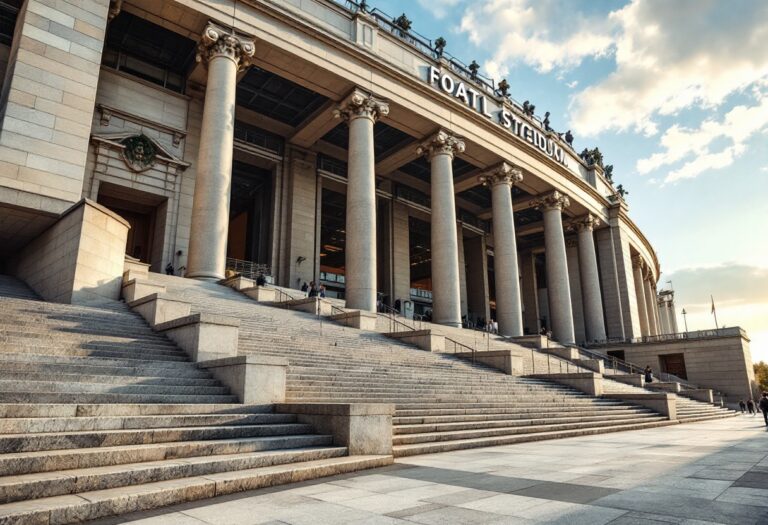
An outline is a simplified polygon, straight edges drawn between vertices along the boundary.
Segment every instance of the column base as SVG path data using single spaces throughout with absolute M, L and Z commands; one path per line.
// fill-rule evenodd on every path
M 437 324 L 459 328 L 462 328 L 462 324 L 461 322 L 449 321 L 433 321 Z
M 185 277 L 187 278 L 217 282 L 224 279 L 225 275 L 213 272 L 202 272 L 191 272 L 186 274 Z

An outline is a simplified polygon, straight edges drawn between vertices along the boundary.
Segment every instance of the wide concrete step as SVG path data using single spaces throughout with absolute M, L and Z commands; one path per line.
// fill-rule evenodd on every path
M 468 414 L 463 411 L 445 411 L 437 410 L 407 411 L 397 410 L 393 420 L 393 424 L 420 424 L 443 423 L 470 421 L 489 421 L 501 419 L 530 419 L 540 417 L 545 418 L 568 417 L 585 417 L 615 414 L 646 412 L 646 408 L 627 406 L 623 407 L 607 407 L 593 408 L 585 407 L 569 409 L 561 408 L 553 408 L 546 411 L 534 408 L 522 409 L 479 409 Z
M 88 448 L 9 453 L 0 455 L 0 476 L 13 476 L 33 473 L 59 471 L 163 460 L 247 453 L 295 448 L 318 447 L 330 447 L 333 442 L 332 436 L 313 434 L 294 435 L 187 441 Z
M 273 405 L 246 405 L 234 403 L 230 404 L 154 404 L 150 403 L 132 404 L 42 404 L 0 403 L 0 417 L 7 418 L 106 417 L 129 416 L 180 415 L 223 414 L 264 414 L 273 413 L 274 409 Z
M 458 394 L 495 395 L 547 397 L 554 395 L 568 395 L 571 391 L 563 390 L 538 388 L 490 387 L 458 385 L 446 385 L 442 387 L 432 387 L 428 385 L 408 385 L 407 390 L 416 395 L 443 394 L 447 392 L 454 392 Z M 403 392 L 403 384 L 395 382 L 388 383 L 385 378 L 377 383 L 358 383 L 354 382 L 336 386 L 322 385 L 306 385 L 298 383 L 289 383 L 286 389 L 297 393 L 334 392 L 342 394 L 364 390 L 368 394 L 399 394 Z
M 83 492 L 79 494 L 37 499 L 30 503 L 26 502 L 9 503 L 0 506 L 0 523 L 15 523 L 19 525 L 38 523 L 62 524 L 75 523 L 119 514 L 134 510 L 147 510 L 173 504 L 192 501 L 287 483 L 346 473 L 391 464 L 392 456 L 348 456 L 296 463 L 162 481 L 112 489 Z
M 249 437 L 281 436 L 311 433 L 312 429 L 310 425 L 295 423 L 287 424 L 251 425 L 232 425 L 226 426 L 112 430 L 98 430 L 78 432 L 56 432 L 41 434 L 0 434 L 0 453 L 8 453 L 118 446 L 170 442 L 244 438 Z
M 187 385 L 129 384 L 124 385 L 111 383 L 100 383 L 77 381 L 19 381 L 0 379 L 0 395 L 9 392 L 16 392 L 23 390 L 30 392 L 92 393 L 127 394 L 152 394 L 175 395 L 225 395 L 229 393 L 229 388 L 221 386 Z
M 627 415 L 617 415 L 585 416 L 527 419 L 520 418 L 514 419 L 504 419 L 480 421 L 462 421 L 446 423 L 396 424 L 393 428 L 393 433 L 397 435 L 430 433 L 437 432 L 450 432 L 460 430 L 479 430 L 484 429 L 552 425 L 579 423 L 588 423 L 597 424 L 606 423 L 627 418 L 642 417 L 655 414 L 649 411 L 645 413 L 637 412 Z
M 308 461 L 320 460 L 345 456 L 348 451 L 343 447 L 313 447 L 309 448 L 288 449 L 176 459 L 69 470 L 0 477 L 0 504 L 98 490 L 107 487 L 111 489 L 146 483 L 243 470 Z
M 688 423 L 718 419 L 726 418 L 730 417 L 734 417 L 739 414 L 733 413 L 720 413 L 722 414 L 694 415 L 686 416 L 682 417 L 678 417 L 681 423 Z
M 296 422 L 296 416 L 289 414 L 263 414 L 234 413 L 228 414 L 155 415 L 145 416 L 101 416 L 91 417 L 29 418 L 0 418 L 0 435 L 5 434 L 71 432 L 79 432 L 101 430 L 123 430 L 213 426 L 283 424 Z
M 426 403 L 418 401 L 413 401 L 397 404 L 396 409 L 399 414 L 405 415 L 413 411 L 420 413 L 427 410 L 429 414 L 440 413 L 480 413 L 476 410 L 495 409 L 519 409 L 524 408 L 536 411 L 553 411 L 562 410 L 563 406 L 542 406 L 535 402 L 531 402 L 524 398 L 519 400 L 509 399 L 502 402 L 493 402 L 483 403 L 469 402 L 464 399 L 457 400 L 453 399 L 447 402 L 432 402 Z M 591 408 L 625 406 L 635 406 L 618 400 L 604 400 L 597 398 L 584 397 L 571 400 L 570 405 Z M 449 412 L 432 412 L 434 411 L 451 411 Z
M 79 341 L 90 338 L 97 338 L 101 341 L 105 342 L 126 343 L 131 342 L 160 347 L 173 347 L 173 344 L 162 336 L 150 331 L 142 318 L 131 319 L 131 323 L 126 323 L 121 326 L 113 322 L 98 327 L 78 325 L 74 326 L 59 325 L 48 323 L 44 321 L 30 322 L 13 321 L 5 315 L 0 323 L 0 339 L 7 337 L 20 337 L 43 341 L 53 339 L 60 341 Z
M 200 404 L 228 404 L 238 402 L 237 397 L 232 395 L 196 395 L 140 394 L 118 393 L 72 393 L 28 391 L 2 392 L 2 402 L 7 403 L 60 403 L 83 404 L 99 404 L 122 403 L 134 404 L 149 403 L 153 404 L 164 403 L 179 404 L 183 403 Z
M 71 373 L 59 372 L 54 375 L 50 372 L 32 372 L 8 370 L 0 362 L 0 381 L 47 382 L 53 377 L 59 382 L 74 383 L 97 383 L 107 385 L 115 385 L 126 386 L 130 385 L 157 386 L 209 387 L 220 387 L 221 383 L 210 377 L 175 377 L 166 373 L 166 375 L 122 375 Z M 162 373 L 162 368 L 157 370 Z
M 55 355 L 42 353 L 38 354 L 16 354 L 0 352 L 0 367 L 14 366 L 24 370 L 34 370 L 44 366 L 67 373 L 70 369 L 61 367 L 78 366 L 115 368 L 139 371 L 146 370 L 162 369 L 171 374 L 180 374 L 186 377 L 196 376 L 201 377 L 209 377 L 209 372 L 200 370 L 197 364 L 190 361 L 170 360 L 155 360 L 145 356 L 133 355 L 128 358 L 76 356 L 68 355 Z M 112 375 L 110 369 L 103 372 Z
M 12 345 L 0 344 L 0 353 L 11 354 L 25 353 L 26 354 L 32 353 L 42 355 L 57 355 L 87 357 L 97 357 L 127 359 L 144 360 L 150 359 L 156 361 L 169 361 L 182 362 L 189 361 L 189 357 L 180 352 L 174 353 L 143 352 L 139 350 L 129 349 L 114 349 L 92 348 L 72 347 L 38 346 Z
M 631 430 L 636 430 L 671 425 L 677 423 L 659 418 L 658 420 L 638 422 L 626 424 L 595 426 L 577 429 L 550 431 L 517 435 L 507 435 L 479 438 L 460 439 L 449 441 L 421 443 L 394 446 L 394 456 L 399 457 L 444 452 L 455 450 L 505 445 L 543 440 L 556 439 Z
M 443 441 L 449 441 L 510 435 L 579 429 L 605 425 L 597 425 L 593 422 L 584 422 L 580 423 L 559 423 L 522 426 L 504 426 L 496 428 L 478 428 L 463 430 L 432 431 L 421 433 L 393 435 L 393 445 L 399 445 Z M 650 420 L 657 420 L 662 416 L 652 413 L 644 415 L 634 415 L 624 418 L 613 418 L 612 424 L 616 425 L 627 424 L 633 424 Z

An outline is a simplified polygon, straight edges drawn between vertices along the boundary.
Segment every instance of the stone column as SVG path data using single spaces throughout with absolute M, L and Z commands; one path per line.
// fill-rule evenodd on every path
M 427 157 L 431 164 L 431 260 L 433 296 L 433 322 L 461 327 L 459 268 L 455 200 L 452 165 L 454 154 L 464 152 L 465 143 L 459 138 L 441 129 L 429 139 L 420 145 L 417 151 Z
M 388 114 L 389 110 L 388 104 L 356 88 L 334 111 L 334 115 L 345 120 L 349 126 L 348 167 L 348 178 L 346 202 L 345 295 L 347 308 L 376 311 L 377 271 L 376 210 L 373 128 L 377 119 Z
M 578 235 L 579 257 L 586 330 L 588 341 L 602 341 L 607 339 L 606 333 L 600 285 L 600 278 L 597 261 L 596 250 L 593 231 L 600 223 L 599 219 L 590 214 L 573 223 Z
M 492 188 L 492 211 L 494 246 L 494 263 L 496 294 L 496 313 L 500 334 L 514 336 L 523 336 L 522 305 L 521 300 L 517 251 L 511 191 L 512 184 L 522 181 L 522 170 L 503 162 L 478 177 L 483 184 Z
M 644 262 L 640 256 L 636 256 L 633 260 L 633 272 L 635 292 L 636 296 L 640 323 L 641 336 L 651 335 L 649 327 L 648 311 L 646 303 L 644 281 L 643 275 L 644 271 Z
M 575 344 L 575 338 L 566 253 L 562 220 L 562 210 L 570 204 L 569 198 L 558 191 L 554 191 L 539 198 L 535 203 L 536 208 L 543 212 L 544 221 L 546 268 L 551 330 L 554 339 L 565 344 Z
M 648 321 L 649 335 L 659 335 L 658 323 L 655 310 L 656 310 L 656 302 L 655 285 L 653 284 L 653 277 L 652 272 L 648 268 L 648 277 L 643 281 L 644 285 L 645 299 L 647 311 Z
M 228 234 L 234 131 L 236 76 L 239 71 L 247 67 L 255 50 L 254 42 L 243 38 L 209 22 L 204 31 L 197 53 L 197 59 L 207 67 L 207 82 L 200 138 L 191 224 L 187 277 L 216 280 L 224 277 Z

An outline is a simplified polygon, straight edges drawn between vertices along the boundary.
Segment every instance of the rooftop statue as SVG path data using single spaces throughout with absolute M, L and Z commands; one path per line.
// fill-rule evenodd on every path
M 535 110 L 535 105 L 531 104 L 527 99 L 523 104 L 523 113 L 531 118 L 534 114 Z
M 626 190 L 625 190 L 622 184 L 619 184 L 616 188 L 616 192 L 622 199 L 627 195 L 630 193 Z
M 571 130 L 568 130 L 565 134 L 565 140 L 568 145 L 572 146 L 574 138 L 572 132 L 571 134 Z
M 437 58 L 441 58 L 443 56 L 444 50 L 447 44 L 446 40 L 442 37 L 438 37 L 435 41 L 434 43 L 435 49 L 436 55 L 437 53 Z
M 613 165 L 606 165 L 604 168 L 604 174 L 606 178 L 609 182 L 614 182 L 612 181 L 613 171 Z
M 507 97 L 508 95 L 509 87 L 510 87 L 506 79 L 502 79 L 499 84 L 498 87 L 499 92 L 500 92 L 503 97 Z
M 477 79 L 478 71 L 480 67 L 478 63 L 477 63 L 474 59 L 468 67 L 471 73 L 470 77 L 473 81 Z
M 550 113 L 548 110 L 545 114 L 543 122 L 544 127 L 546 131 L 551 131 L 552 129 L 550 126 L 550 121 L 549 119 Z
M 392 21 L 396 26 L 405 31 L 409 31 L 412 25 L 412 23 L 408 17 L 404 13 Z

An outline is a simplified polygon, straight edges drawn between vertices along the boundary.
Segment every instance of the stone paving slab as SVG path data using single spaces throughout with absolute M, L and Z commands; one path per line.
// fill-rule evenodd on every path
M 93 525 L 128 523 L 136 525 L 189 525 L 410 524 L 440 525 L 494 523 L 531 525 L 540 523 L 570 525 L 755 525 L 768 523 L 768 433 L 759 420 L 741 417 L 635 431 L 443 453 L 405 458 L 388 467 L 342 476 L 227 496 L 94 522 Z

